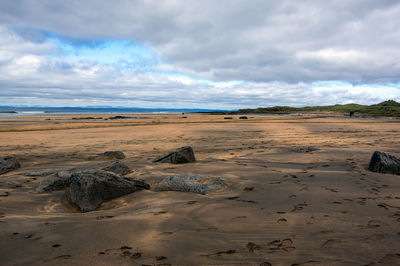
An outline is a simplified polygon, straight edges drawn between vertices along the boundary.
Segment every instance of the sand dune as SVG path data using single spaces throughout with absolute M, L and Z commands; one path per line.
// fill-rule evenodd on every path
M 14 155 L 21 162 L 21 168 L 0 176 L 0 265 L 237 265 L 383 265 L 400 265 L 400 176 L 374 173 L 367 170 L 369 160 L 374 150 L 382 150 L 400 158 L 400 120 L 332 117 L 276 116 L 255 116 L 246 120 L 233 119 L 225 121 L 224 116 L 188 114 L 186 119 L 179 115 L 147 115 L 148 119 L 108 121 L 64 120 L 24 121 L 0 121 L 0 155 Z M 134 171 L 127 176 L 143 179 L 153 187 L 163 178 L 172 174 L 198 174 L 222 177 L 227 185 L 224 189 L 204 195 L 169 191 L 157 192 L 151 189 L 137 192 L 106 202 L 96 211 L 81 213 L 68 200 L 67 191 L 37 194 L 35 188 L 43 177 L 24 176 L 29 171 L 55 171 L 91 167 L 104 167 L 113 161 L 96 155 L 108 150 L 121 150 L 128 156 L 122 161 Z M 153 163 L 153 159 L 177 148 L 188 145 L 193 147 L 197 162 L 180 165 Z M 295 148 L 311 146 L 317 149 L 311 152 L 296 152 Z

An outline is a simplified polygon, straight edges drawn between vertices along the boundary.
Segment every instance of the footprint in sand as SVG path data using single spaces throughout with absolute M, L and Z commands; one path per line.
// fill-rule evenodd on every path
M 66 255 L 62 255 L 54 257 L 53 260 L 58 260 L 69 259 L 73 256 L 67 254 Z
M 334 233 L 334 231 L 332 230 L 323 230 L 314 234 L 315 235 L 325 235 Z
M 287 219 L 283 218 L 279 218 L 281 219 L 278 219 L 277 223 L 282 224 L 283 224 L 287 223 Z
M 377 262 L 380 263 L 383 265 L 400 265 L 400 253 L 389 253 L 391 254 L 387 254 L 382 258 Z
M 128 257 L 132 259 L 137 259 L 141 257 L 143 255 L 139 252 L 135 252 L 133 253 L 131 252 L 132 248 L 133 247 L 127 246 L 121 246 L 120 248 L 114 249 L 108 249 L 104 251 L 98 252 L 98 255 L 118 255 L 122 257 Z
M 277 251 L 281 250 L 289 252 L 290 251 L 292 251 L 296 249 L 293 245 L 293 243 L 292 239 L 288 238 L 287 239 L 279 240 L 274 240 L 270 242 L 267 245 L 271 248 L 268 248 L 272 251 Z
M 303 210 L 305 206 L 308 206 L 308 204 L 304 202 L 305 203 L 302 203 L 294 205 L 292 210 L 291 211 L 291 212 L 300 211 L 298 210 Z
M 308 262 L 292 264 L 291 266 L 317 266 L 324 265 L 323 263 L 316 261 L 306 261 Z
M 389 210 L 388 205 L 384 203 L 379 203 L 381 204 L 377 204 L 377 206 L 385 209 L 385 210 Z
M 10 193 L 6 191 L 7 192 L 5 192 L 2 194 L 0 194 L 0 197 L 7 197 L 11 194 Z
M 246 247 L 249 251 L 250 252 L 254 252 L 256 250 L 260 250 L 261 248 L 261 246 L 256 244 L 252 242 L 248 242 L 246 246 Z
M 167 214 L 167 211 L 161 211 L 153 213 L 155 215 Z
M 197 232 L 208 231 L 215 231 L 219 229 L 216 227 L 207 227 L 209 228 L 204 228 L 196 229 Z
M 378 220 L 369 220 L 367 226 L 369 228 L 376 228 L 381 226 L 382 222 Z
M 96 219 L 97 220 L 109 219 L 115 217 L 110 215 L 108 216 L 97 216 Z
M 221 251 L 214 253 L 204 255 L 200 255 L 203 256 L 209 257 L 216 256 L 231 255 L 236 253 L 236 250 L 230 249 L 231 250 Z
M 330 239 L 326 241 L 322 246 L 324 248 L 334 248 L 340 246 L 341 242 L 341 240 L 335 239 Z
M 238 216 L 233 218 L 230 220 L 244 219 L 248 218 L 246 217 L 248 216 Z

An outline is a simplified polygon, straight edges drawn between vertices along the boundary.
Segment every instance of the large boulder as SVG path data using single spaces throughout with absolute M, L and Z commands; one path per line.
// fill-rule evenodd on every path
M 194 153 L 192 147 L 188 146 L 183 147 L 179 148 L 178 149 L 168 154 L 158 158 L 154 159 L 153 162 L 171 163 L 176 164 L 188 163 L 195 162 L 195 158 Z
M 400 175 L 400 160 L 397 158 L 391 155 L 379 151 L 375 151 L 372 156 L 370 161 L 369 168 L 368 168 L 370 171 L 382 173 L 388 173 L 393 174 Z
M 0 174 L 3 174 L 12 171 L 21 167 L 20 163 L 13 157 L 11 156 L 3 156 L 5 157 L 0 157 Z
M 143 189 L 148 189 L 151 187 L 146 183 L 139 180 L 134 180 L 126 178 L 114 173 L 95 169 L 88 169 L 83 171 L 72 173 L 70 180 L 70 200 L 80 208 L 82 212 L 86 212 L 94 210 L 100 206 L 102 202 L 108 200 Z
M 169 176 L 165 178 L 157 185 L 156 190 L 159 191 L 175 191 L 190 192 L 202 194 L 207 194 L 208 192 L 221 189 L 224 185 L 224 184 L 221 178 L 215 178 L 207 176 L 195 174 L 183 174 L 181 175 L 175 175 Z
M 121 175 L 125 175 L 131 173 L 132 171 L 129 167 L 122 162 L 118 160 L 104 168 L 101 170 L 112 172 Z
M 124 153 L 120 151 L 107 151 L 102 154 L 100 155 L 102 155 L 109 158 L 120 159 L 124 159 L 126 157 Z

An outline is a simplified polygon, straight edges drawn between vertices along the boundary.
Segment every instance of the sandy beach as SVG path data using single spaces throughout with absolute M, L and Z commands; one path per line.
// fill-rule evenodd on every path
M 239 119 L 238 115 L 174 114 L 142 115 L 131 115 L 134 119 L 124 120 L 71 120 L 72 116 L 32 117 L 28 118 L 47 118 L 51 120 L 28 120 L 0 121 L 0 156 L 13 155 L 20 161 L 22 167 L 0 176 L 0 265 L 400 265 L 400 176 L 370 172 L 367 168 L 372 153 L 377 150 L 386 152 L 400 158 L 400 120 L 387 118 L 352 118 L 340 116 L 308 115 L 247 115 L 248 119 Z M 150 190 L 138 191 L 103 203 L 99 209 L 83 214 L 69 201 L 67 190 L 39 194 L 35 189 L 43 177 L 31 177 L 23 174 L 32 171 L 57 171 L 84 168 L 101 168 L 114 161 L 97 155 L 110 150 L 122 151 L 126 156 L 122 161 L 134 171 L 127 176 L 144 180 L 151 186 Z M 168 191 L 157 192 L 153 188 L 165 177 L 174 174 L 199 174 L 222 178 L 227 185 L 224 189 L 203 195 L 192 193 Z M 181 146 L 192 146 L 197 162 L 186 164 L 152 163 L 153 159 Z M 317 149 L 308 153 L 301 150 L 311 146 Z M 228 116 L 234 119 L 223 119 Z

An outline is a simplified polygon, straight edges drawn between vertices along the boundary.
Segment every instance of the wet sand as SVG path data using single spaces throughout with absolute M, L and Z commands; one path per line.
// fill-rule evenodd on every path
M 228 119 L 218 115 L 185 114 L 186 118 L 181 115 L 142 115 L 148 119 L 116 120 L 82 120 L 0 121 L 0 156 L 13 155 L 21 162 L 22 168 L 0 176 L 0 265 L 251 265 L 259 265 L 265 262 L 276 265 L 400 265 L 400 176 L 374 173 L 367 170 L 370 157 L 375 150 L 383 151 L 400 158 L 400 120 L 385 118 L 380 119 L 286 115 L 278 116 L 249 116 L 248 120 Z M 133 193 L 104 203 L 98 210 L 82 214 L 69 202 L 66 190 L 39 194 L 34 190 L 43 177 L 27 177 L 24 173 L 34 171 L 56 171 L 84 167 L 103 167 L 113 161 L 96 155 L 109 150 L 121 150 L 128 157 L 123 160 L 133 171 L 129 176 L 145 180 L 153 187 L 163 178 L 172 174 L 201 174 L 224 178 L 227 185 L 225 189 L 204 195 L 180 192 L 157 192 L 152 189 Z M 198 162 L 179 165 L 152 163 L 153 159 L 179 147 L 188 145 L 193 147 Z M 302 153 L 292 149 L 310 146 L 320 150 Z

